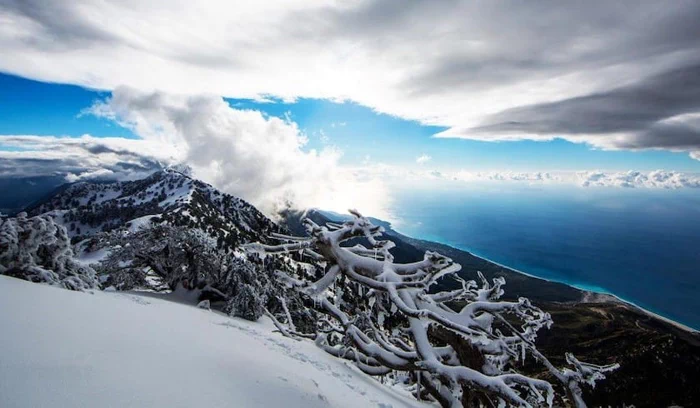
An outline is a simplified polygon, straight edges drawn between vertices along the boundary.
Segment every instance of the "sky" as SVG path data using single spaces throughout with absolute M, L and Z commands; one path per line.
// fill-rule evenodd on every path
M 270 214 L 287 207 L 319 207 L 339 211 L 353 206 L 375 215 L 385 215 L 395 188 L 419 184 L 463 187 L 477 183 L 556 184 L 603 188 L 684 189 L 700 187 L 700 3 L 693 1 L 548 2 L 418 1 L 148 2 L 0 0 L 0 155 L 0 178 L 59 174 L 67 180 L 138 178 L 158 168 L 186 163 L 197 177 L 248 200 Z

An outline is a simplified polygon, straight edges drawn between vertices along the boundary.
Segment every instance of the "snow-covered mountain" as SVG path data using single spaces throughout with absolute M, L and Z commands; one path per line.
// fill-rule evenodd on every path
M 108 183 L 80 182 L 62 187 L 54 195 L 30 207 L 27 211 L 30 217 L 47 213 L 53 217 L 57 223 L 64 225 L 74 242 L 101 232 L 106 232 L 125 227 L 133 232 L 148 224 L 159 223 L 200 229 L 212 237 L 232 248 L 239 242 L 248 242 L 277 229 L 276 225 L 253 206 L 241 199 L 221 192 L 209 185 L 176 170 L 164 169 L 142 180 Z
M 165 169 L 142 180 L 110 183 L 84 182 L 63 186 L 51 196 L 27 209 L 28 215 L 8 220 L 2 228 L 14 231 L 17 225 L 30 225 L 40 219 L 47 223 L 65 227 L 77 262 L 96 271 L 101 288 L 120 291 L 137 290 L 186 293 L 193 302 L 207 300 L 216 308 L 232 315 L 255 321 L 265 310 L 278 311 L 282 308 L 278 299 L 285 288 L 273 278 L 276 270 L 296 269 L 314 271 L 314 265 L 289 258 L 265 263 L 257 254 L 241 250 L 241 245 L 252 242 L 266 242 L 270 234 L 284 230 L 251 205 L 243 200 L 221 192 L 209 185 L 176 170 Z M 290 313 L 301 322 L 312 322 L 313 318 L 297 296 L 290 293 L 287 297 Z M 0 243 L 0 247 L 17 248 L 27 246 L 25 259 L 36 261 L 36 252 L 46 252 L 33 245 L 20 245 L 25 241 L 16 234 L 7 233 L 7 244 Z M 15 265 L 15 276 L 37 281 L 27 269 L 36 267 L 35 262 Z M 43 242 L 55 239 L 51 234 L 44 234 Z M 43 267 L 48 263 L 41 260 L 37 263 Z

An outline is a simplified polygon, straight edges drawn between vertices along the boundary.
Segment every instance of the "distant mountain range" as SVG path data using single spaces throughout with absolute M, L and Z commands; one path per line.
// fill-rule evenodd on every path
M 187 261 L 193 265 L 211 261 L 223 253 L 241 260 L 237 270 L 250 269 L 255 262 L 240 255 L 240 246 L 246 242 L 265 241 L 272 232 L 304 234 L 301 217 L 309 217 L 320 225 L 343 216 L 314 209 L 306 212 L 287 211 L 277 224 L 244 200 L 223 193 L 211 186 L 176 170 L 162 170 L 142 180 L 110 183 L 81 182 L 59 186 L 52 194 L 29 205 L 25 210 L 31 216 L 48 215 L 65 227 L 79 257 L 104 275 L 143 272 L 143 276 L 133 281 L 112 276 L 100 276 L 103 287 L 124 285 L 115 289 L 137 289 L 160 290 L 168 288 L 166 276 L 177 272 L 173 270 L 154 274 L 148 270 L 168 267 L 146 259 L 133 264 L 125 247 L 151 247 L 160 260 L 178 256 L 202 256 L 208 259 Z M 700 402 L 700 390 L 695 383 L 700 376 L 700 337 L 611 297 L 597 295 L 564 285 L 524 275 L 449 246 L 408 237 L 396 232 L 387 222 L 375 220 L 386 229 L 385 235 L 397 245 L 392 251 L 398 263 L 420 260 L 427 249 L 437 251 L 462 264 L 462 276 L 473 279 L 478 269 L 488 277 L 505 276 L 507 284 L 506 296 L 528 298 L 553 315 L 555 327 L 539 337 L 538 344 L 547 355 L 562 356 L 567 349 L 588 362 L 602 362 L 607 356 L 613 356 L 622 366 L 585 397 L 592 406 L 616 406 L 629 405 L 654 407 L 676 405 L 689 407 Z M 232 274 L 199 288 L 213 300 L 234 308 L 230 298 L 249 293 L 273 297 L 269 276 L 250 274 L 232 283 Z M 193 236 L 204 249 L 193 250 L 176 246 Z M 445 281 L 442 286 L 456 285 L 456 281 Z M 533 364 L 532 372 L 538 374 Z

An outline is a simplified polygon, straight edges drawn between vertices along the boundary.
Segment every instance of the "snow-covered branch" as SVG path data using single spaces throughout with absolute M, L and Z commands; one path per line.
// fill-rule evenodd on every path
M 317 321 L 316 344 L 333 355 L 353 361 L 361 371 L 371 375 L 385 375 L 393 371 L 411 371 L 416 379 L 415 395 L 419 398 L 429 397 L 444 406 L 456 407 L 465 404 L 524 406 L 551 406 L 554 400 L 554 388 L 549 382 L 514 372 L 516 364 L 531 355 L 541 362 L 558 381 L 569 403 L 583 408 L 581 384 L 592 386 L 617 365 L 598 366 L 580 362 L 567 353 L 567 361 L 573 368 L 557 369 L 535 346 L 537 331 L 552 325 L 551 317 L 524 298 L 514 301 L 502 301 L 504 278 L 496 278 L 490 283 L 481 273 L 477 275 L 479 282 L 467 281 L 456 275 L 461 267 L 449 258 L 435 252 L 427 251 L 423 260 L 407 264 L 395 263 L 390 251 L 395 245 L 384 237 L 384 228 L 375 225 L 356 211 L 350 211 L 353 217 L 350 221 L 320 226 L 307 218 L 304 222 L 309 238 L 276 234 L 271 237 L 282 242 L 276 245 L 250 244 L 248 250 L 266 254 L 314 254 L 313 260 L 322 259 L 325 266 L 321 277 L 291 276 L 289 271 L 277 271 L 277 275 L 288 287 L 310 298 L 316 310 L 329 317 Z M 468 344 L 480 363 L 465 361 L 456 344 L 443 344 L 432 334 L 432 330 L 446 330 Z M 430 287 L 448 274 L 458 280 L 462 288 L 441 292 L 431 292 Z M 279 330 L 286 334 L 296 331 L 283 301 L 287 325 Z M 349 240 L 362 241 L 351 246 L 342 246 Z
M 44 215 L 28 218 L 26 213 L 21 213 L 15 218 L 0 219 L 0 273 L 35 282 L 40 282 L 59 286 L 73 290 L 83 290 L 97 288 L 98 284 L 95 271 L 87 265 L 83 265 L 76 261 L 66 230 L 62 225 L 56 223 L 50 215 Z

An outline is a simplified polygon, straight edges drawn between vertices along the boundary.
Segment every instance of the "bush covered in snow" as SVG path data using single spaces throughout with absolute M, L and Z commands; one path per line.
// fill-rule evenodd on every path
M 256 320 L 262 316 L 264 309 L 281 310 L 279 298 L 284 288 L 275 277 L 275 269 L 284 267 L 281 260 L 264 264 L 259 255 L 222 250 L 214 239 L 199 229 L 165 224 L 159 224 L 134 232 L 120 230 L 98 234 L 82 245 L 87 252 L 109 249 L 109 255 L 95 267 L 104 281 L 103 286 L 113 286 L 118 290 L 146 289 L 153 290 L 186 290 L 196 292 L 199 300 L 209 300 L 214 303 L 219 302 L 226 313 L 250 320 Z M 308 312 L 295 310 L 295 316 L 304 321 L 311 321 L 313 317 Z M 298 294 L 292 301 L 303 309 Z
M 238 289 L 237 293 L 230 297 L 224 310 L 229 314 L 249 320 L 254 321 L 260 318 L 264 313 L 264 305 L 262 297 L 252 285 L 245 283 L 243 283 Z
M 450 259 L 435 252 L 426 252 L 423 261 L 405 264 L 394 263 L 392 254 L 393 242 L 378 239 L 384 230 L 354 211 L 354 219 L 342 224 L 331 223 L 322 227 L 307 219 L 305 223 L 310 237 L 295 237 L 276 234 L 272 236 L 284 243 L 278 245 L 250 244 L 248 250 L 265 254 L 281 254 L 283 259 L 300 253 L 326 267 L 319 276 L 313 276 L 309 270 L 292 269 L 278 270 L 278 278 L 295 291 L 310 299 L 323 316 L 310 331 L 299 328 L 282 300 L 285 316 L 278 319 L 274 313 L 269 313 L 281 333 L 293 337 L 314 338 L 317 345 L 333 355 L 350 360 L 368 375 L 397 377 L 396 373 L 408 373 L 416 398 L 436 401 L 445 407 L 472 406 L 553 406 L 556 388 L 548 381 L 519 374 L 517 368 L 529 354 L 544 366 L 563 394 L 559 401 L 584 408 L 581 385 L 593 386 L 607 372 L 618 368 L 616 364 L 601 366 L 579 362 L 572 354 L 565 355 L 569 368 L 557 368 L 535 347 L 537 331 L 552 324 L 551 316 L 522 297 L 516 302 L 500 300 L 506 280 L 499 278 L 489 282 L 479 273 L 479 282 L 464 280 L 456 274 L 461 267 Z M 431 286 L 448 275 L 462 282 L 460 289 L 440 292 L 430 291 Z M 343 242 L 363 240 L 370 245 L 340 246 Z M 347 294 L 350 290 L 356 294 L 349 302 Z
M 64 227 L 54 222 L 52 217 L 45 215 L 28 218 L 26 213 L 20 213 L 17 217 L 13 218 L 0 219 L 0 273 L 34 282 L 40 282 L 60 286 L 73 290 L 81 290 L 97 288 L 97 281 L 95 271 L 88 266 L 82 265 L 75 260 L 68 236 Z

